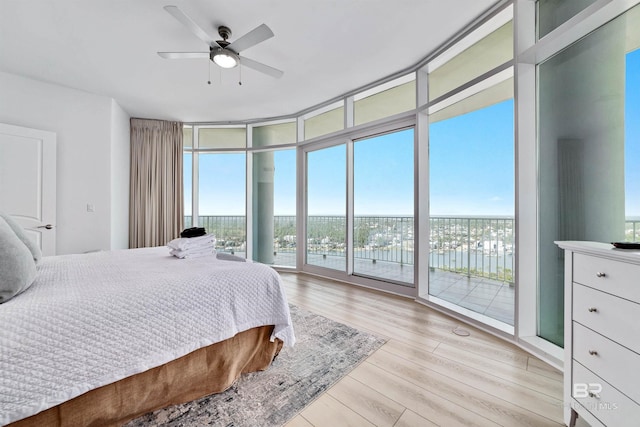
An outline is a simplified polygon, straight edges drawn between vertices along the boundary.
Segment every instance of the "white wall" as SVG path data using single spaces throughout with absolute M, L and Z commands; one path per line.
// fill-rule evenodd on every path
M 111 104 L 111 157 L 110 161 L 111 171 L 111 249 L 125 249 L 129 247 L 128 238 L 129 222 L 129 188 L 130 166 L 130 116 L 112 99 Z
M 0 122 L 15 125 L 57 132 L 57 254 L 77 253 L 122 246 L 122 237 L 127 231 L 121 215 L 128 215 L 128 202 L 123 204 L 124 195 L 121 188 L 128 187 L 128 154 L 123 154 L 128 148 L 128 116 L 111 98 L 34 80 L 0 71 Z M 87 212 L 87 203 L 95 206 L 95 212 Z M 117 164 L 126 157 L 126 166 Z

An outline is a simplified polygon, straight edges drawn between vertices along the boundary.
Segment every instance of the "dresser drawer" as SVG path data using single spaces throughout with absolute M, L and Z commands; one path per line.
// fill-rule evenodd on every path
M 578 363 L 572 363 L 573 367 L 572 396 L 576 401 L 605 425 L 613 427 L 637 426 L 640 419 L 640 406 L 620 392 L 614 387 Z
M 640 305 L 596 290 L 579 284 L 573 283 L 573 320 L 634 351 L 640 354 L 640 322 L 636 321 L 640 318 Z
M 593 256 L 576 253 L 573 254 L 573 281 L 588 286 L 593 287 L 629 300 L 640 301 L 640 265 L 621 262 Z M 638 258 L 640 261 L 640 254 Z
M 635 401 L 640 403 L 640 370 L 636 369 L 640 364 L 640 355 L 602 336 L 575 322 L 573 322 L 573 358 L 580 363 L 606 381 L 611 384 L 615 384 L 617 389 Z

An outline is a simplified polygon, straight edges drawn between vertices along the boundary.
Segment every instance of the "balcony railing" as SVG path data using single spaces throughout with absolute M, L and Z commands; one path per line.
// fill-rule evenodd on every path
M 430 268 L 462 273 L 468 276 L 485 277 L 510 283 L 514 283 L 514 219 L 506 217 L 501 218 L 489 217 L 484 218 L 472 217 L 430 217 Z
M 640 242 L 640 219 L 627 219 L 625 227 L 625 241 L 636 242 Z
M 514 219 L 507 217 L 446 217 L 430 216 L 429 269 L 455 272 L 469 276 L 490 278 L 510 283 L 514 283 Z M 414 218 L 406 216 L 356 216 L 354 220 L 354 258 L 368 260 L 374 263 L 378 261 L 408 265 L 414 265 Z M 346 218 L 342 216 L 309 216 L 307 224 L 307 253 L 342 257 L 346 256 Z M 229 252 L 246 252 L 246 218 L 242 216 L 200 216 L 198 224 L 217 236 L 216 250 Z M 296 216 L 274 216 L 274 254 L 296 253 Z M 626 241 L 640 241 L 640 220 L 626 220 Z M 185 216 L 185 227 L 192 226 L 191 216 Z

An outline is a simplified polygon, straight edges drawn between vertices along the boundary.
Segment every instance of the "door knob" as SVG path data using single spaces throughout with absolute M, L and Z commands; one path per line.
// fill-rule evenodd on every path
M 49 224 L 45 224 L 47 225 L 43 225 L 36 227 L 39 228 L 44 228 L 48 230 L 52 229 L 53 227 L 53 225 Z

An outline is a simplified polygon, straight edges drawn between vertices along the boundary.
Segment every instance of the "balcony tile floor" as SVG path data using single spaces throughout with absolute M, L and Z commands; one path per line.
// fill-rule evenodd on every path
M 486 278 L 468 277 L 461 274 L 439 270 L 429 272 L 429 284 L 430 294 L 439 298 L 510 325 L 514 325 L 514 304 L 515 288 L 506 283 Z M 374 263 L 368 259 L 355 259 L 354 268 L 354 274 L 385 279 L 396 282 L 413 283 L 414 271 L 413 265 L 407 264 L 403 265 L 393 262 L 378 261 Z M 324 256 L 320 254 L 308 254 L 308 263 L 317 266 L 340 270 L 345 270 L 346 261 L 345 257 L 337 256 Z M 295 253 L 278 253 L 275 259 L 274 265 L 291 266 L 295 265 Z

